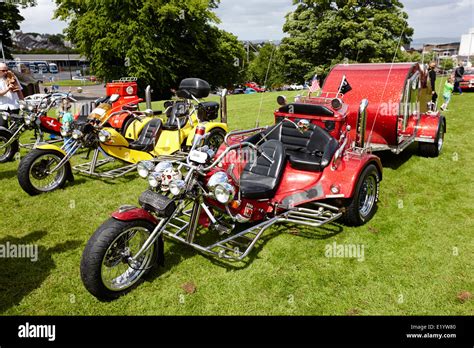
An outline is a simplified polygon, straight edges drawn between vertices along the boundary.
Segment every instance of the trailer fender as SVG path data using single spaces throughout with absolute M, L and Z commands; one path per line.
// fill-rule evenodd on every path
M 438 141 L 439 132 L 441 127 L 444 127 L 444 132 L 446 132 L 446 118 L 441 115 L 433 116 L 425 114 L 421 114 L 420 121 L 418 126 L 417 133 L 415 140 L 419 142 L 432 143 L 437 143 Z

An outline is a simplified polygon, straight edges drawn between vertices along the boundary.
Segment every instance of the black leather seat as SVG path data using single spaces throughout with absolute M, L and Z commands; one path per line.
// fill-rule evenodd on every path
M 144 127 L 140 134 L 139 138 L 133 142 L 129 143 L 129 148 L 136 150 L 143 151 L 149 151 L 153 150 L 154 146 L 156 143 L 161 133 L 162 128 L 162 124 L 161 119 L 155 118 L 148 122 Z
M 289 160 L 292 167 L 296 169 L 319 172 L 320 171 L 327 167 L 338 148 L 340 144 L 331 135 L 319 127 L 314 125 L 311 136 L 305 149 L 298 151 L 292 151 L 289 155 Z
M 187 119 L 186 115 L 188 110 L 186 104 L 183 102 L 175 102 L 172 107 L 168 109 L 166 113 L 167 117 L 167 122 L 163 125 L 163 129 L 168 130 L 177 130 L 178 128 L 182 128 L 186 125 Z
M 244 169 L 240 179 L 240 187 L 243 198 L 260 199 L 272 198 L 276 192 L 281 179 L 286 160 L 285 150 L 282 143 L 276 140 L 269 140 L 261 145 L 259 149 L 272 161 L 270 161 L 260 153 L 255 161 L 249 161 Z
M 337 141 L 328 133 L 318 126 L 311 124 L 309 129 L 303 133 L 297 129 L 295 125 L 290 122 L 285 121 L 273 127 L 266 131 L 266 139 L 278 140 L 282 142 L 285 149 L 286 155 L 292 167 L 296 169 L 317 172 L 321 171 L 329 164 L 339 145 Z M 262 139 L 262 135 L 258 134 L 246 140 L 255 144 Z

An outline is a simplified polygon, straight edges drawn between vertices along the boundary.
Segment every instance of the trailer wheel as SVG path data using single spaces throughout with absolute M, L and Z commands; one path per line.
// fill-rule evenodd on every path
M 445 124 L 442 120 L 441 122 L 436 139 L 434 143 L 426 143 L 420 142 L 418 143 L 419 147 L 419 152 L 421 156 L 426 157 L 438 157 L 442 150 L 444 144 L 445 128 Z
M 360 226 L 366 223 L 374 216 L 377 209 L 377 204 L 379 192 L 380 175 L 375 165 L 370 163 L 362 172 L 360 176 L 353 196 L 346 208 L 343 218 L 344 223 L 349 226 Z

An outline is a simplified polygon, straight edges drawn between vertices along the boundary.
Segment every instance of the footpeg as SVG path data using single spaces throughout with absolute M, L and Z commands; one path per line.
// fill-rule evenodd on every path
M 211 225 L 210 229 L 216 232 L 221 236 L 225 234 L 230 234 L 234 228 L 236 226 L 234 225 L 229 225 L 221 223 L 218 223 Z

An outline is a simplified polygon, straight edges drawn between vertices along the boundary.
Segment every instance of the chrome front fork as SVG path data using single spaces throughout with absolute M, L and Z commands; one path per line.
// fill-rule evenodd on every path
M 62 149 L 66 149 L 67 148 L 68 150 L 65 157 L 52 169 L 46 173 L 49 175 L 62 168 L 81 147 L 81 145 L 80 141 L 70 139 L 63 145 Z

